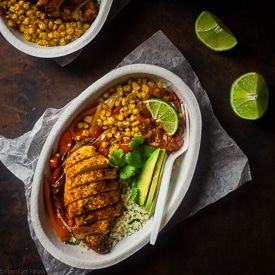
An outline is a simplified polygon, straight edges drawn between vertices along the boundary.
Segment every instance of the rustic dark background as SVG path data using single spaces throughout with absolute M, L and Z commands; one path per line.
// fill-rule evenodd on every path
M 197 74 L 212 103 L 215 114 L 229 135 L 234 139 L 249 158 L 253 180 L 217 203 L 208 207 L 166 233 L 161 235 L 156 246 L 147 246 L 129 259 L 113 267 L 92 272 L 92 274 L 214 274 L 275 274 L 275 166 L 275 132 L 274 119 L 275 111 L 274 102 L 275 80 L 275 27 L 273 1 L 232 1 L 150 0 L 132 0 L 124 10 L 114 19 L 106 24 L 94 40 L 72 64 L 62 68 L 53 61 L 40 59 L 23 54 L 10 45 L 0 35 L 0 134 L 10 138 L 14 138 L 30 130 L 47 107 L 61 107 L 73 98 L 94 81 L 115 67 L 128 53 L 158 30 L 161 29 L 186 57 Z M 44 273 L 44 268 L 29 233 L 26 214 L 26 207 L 23 184 L 0 163 L 0 237 L 0 274 L 12 271 L 18 272 L 13 274 L 33 274 Z M 265 77 L 270 89 L 270 102 L 268 110 L 263 118 L 254 122 L 242 120 L 234 115 L 229 104 L 229 89 L 232 82 L 239 75 L 250 71 L 258 71 Z M 202 10 L 210 10 L 223 20 L 237 37 L 240 43 L 236 48 L 226 53 L 216 53 L 203 46 L 197 39 L 194 32 L 195 20 Z

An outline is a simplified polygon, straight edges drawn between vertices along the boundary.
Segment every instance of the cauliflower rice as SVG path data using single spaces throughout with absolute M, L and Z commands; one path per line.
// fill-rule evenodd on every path
M 144 208 L 141 207 L 131 199 L 132 190 L 127 182 L 122 182 L 122 194 L 121 196 L 123 204 L 123 208 L 121 216 L 117 219 L 115 224 L 110 234 L 110 242 L 111 246 L 114 246 L 120 241 L 126 237 L 131 235 L 135 233 L 140 230 L 149 219 L 149 215 Z

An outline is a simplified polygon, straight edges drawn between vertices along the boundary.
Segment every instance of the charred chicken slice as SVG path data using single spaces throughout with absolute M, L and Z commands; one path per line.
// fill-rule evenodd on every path
M 65 170 L 77 163 L 85 159 L 86 159 L 99 154 L 96 151 L 94 146 L 88 145 L 86 145 L 81 147 L 69 155 L 66 160 L 64 164 L 65 166 Z
M 105 254 L 110 252 L 110 246 L 108 242 L 108 235 L 89 235 L 85 237 L 84 241 L 86 245 L 95 251 L 100 254 Z
M 119 201 L 120 199 L 120 191 L 116 190 L 117 191 L 112 191 L 100 193 L 94 196 L 93 196 L 73 202 L 67 206 L 67 212 L 69 217 L 74 217 L 74 216 L 83 214 L 109 205 Z
M 118 190 L 119 189 L 119 185 L 118 181 L 100 181 L 98 182 L 93 182 L 87 185 L 77 187 L 68 191 L 64 193 L 64 202 L 65 206 L 77 200 L 83 199 L 97 194 L 100 193 L 109 191 Z
M 73 178 L 66 178 L 65 192 L 70 189 L 75 188 L 79 186 L 86 185 L 92 182 L 102 181 L 116 179 L 117 177 L 117 173 L 116 169 L 112 168 L 106 168 L 108 169 L 103 169 L 93 170 L 86 172 L 83 173 Z
M 100 209 L 83 214 L 75 217 L 75 221 L 78 226 L 96 222 L 97 221 L 109 218 L 114 218 L 120 215 L 121 214 L 122 206 L 121 201 L 120 201 L 110 205 L 109 205 Z
M 76 226 L 72 228 L 72 231 L 75 237 L 79 239 L 84 239 L 86 236 L 91 235 L 104 235 L 109 233 L 111 228 L 112 228 L 114 220 L 112 219 L 106 219 L 104 220 L 98 221 L 92 224 L 90 224 L 82 226 Z
M 107 168 L 108 166 L 108 159 L 105 157 L 101 155 L 96 155 L 77 163 L 74 165 L 68 168 L 65 166 L 64 172 L 65 172 L 67 178 L 71 178 L 76 176 L 84 172 L 86 172 L 90 170 L 94 170 L 98 169 Z

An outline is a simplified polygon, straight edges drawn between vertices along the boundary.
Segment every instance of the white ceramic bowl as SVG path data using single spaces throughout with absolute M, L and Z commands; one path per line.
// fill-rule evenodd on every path
M 27 54 L 38 57 L 45 58 L 52 58 L 64 56 L 70 54 L 79 50 L 88 44 L 95 37 L 102 27 L 105 22 L 111 7 L 113 0 L 101 0 L 98 14 L 95 20 L 92 24 L 90 28 L 80 37 L 74 41 L 68 44 L 63 46 L 43 47 L 31 42 L 29 42 L 24 39 L 22 34 L 17 31 L 10 28 L 6 25 L 6 20 L 0 17 L 0 31 L 7 41 L 16 48 L 21 51 Z
M 52 129 L 42 149 L 37 165 L 32 186 L 31 201 L 31 221 L 36 234 L 39 240 L 46 250 L 53 256 L 59 260 L 71 266 L 86 269 L 95 269 L 107 267 L 115 264 L 130 256 L 147 244 L 149 240 L 152 223 L 152 219 L 148 221 L 142 229 L 133 235 L 122 240 L 113 248 L 109 254 L 104 255 L 100 255 L 83 247 L 63 244 L 53 230 L 46 215 L 43 200 L 43 175 L 49 176 L 49 159 L 52 152 L 56 149 L 60 135 L 68 126 L 77 114 L 92 105 L 106 89 L 131 77 L 141 77 L 146 76 L 154 79 L 158 79 L 170 84 L 173 90 L 185 103 L 189 111 L 190 121 L 190 145 L 188 150 L 183 157 L 176 163 L 172 178 L 172 187 L 168 199 L 168 203 L 164 218 L 165 225 L 171 218 L 180 204 L 188 189 L 196 166 L 200 146 L 201 134 L 201 116 L 199 106 L 193 93 L 179 77 L 167 70 L 157 66 L 141 64 L 134 64 L 125 66 L 110 72 L 87 88 L 85 91 L 75 98 L 62 114 Z

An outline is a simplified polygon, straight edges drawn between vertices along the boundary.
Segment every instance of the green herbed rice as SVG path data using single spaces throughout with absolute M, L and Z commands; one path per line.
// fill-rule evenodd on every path
M 144 209 L 134 202 L 131 198 L 131 189 L 127 183 L 122 183 L 122 196 L 121 194 L 123 204 L 123 208 L 121 216 L 117 219 L 115 225 L 112 230 L 110 234 L 110 242 L 113 247 L 120 241 L 126 237 L 131 235 L 140 230 L 143 226 L 149 219 L 149 215 Z

